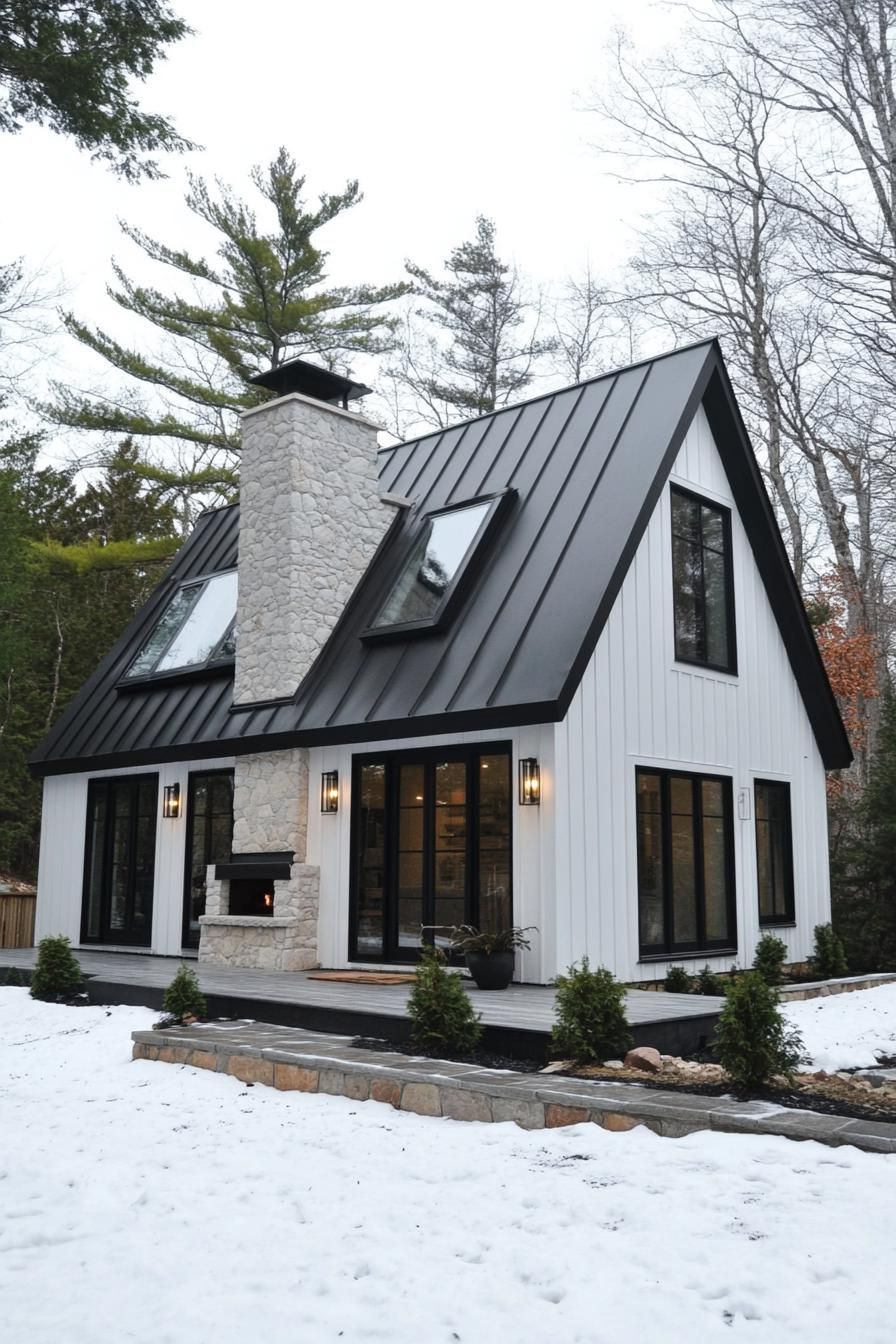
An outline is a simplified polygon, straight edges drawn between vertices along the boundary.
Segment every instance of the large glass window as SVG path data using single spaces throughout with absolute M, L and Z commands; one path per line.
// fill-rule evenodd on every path
M 237 595 L 237 572 L 233 570 L 182 586 L 174 594 L 126 674 L 127 679 L 204 666 L 208 663 L 234 658 L 234 629 Z
M 795 918 L 790 790 L 788 783 L 756 780 L 755 785 L 755 812 L 759 914 L 760 924 L 792 923 Z
M 637 851 L 639 894 L 639 938 L 642 956 L 733 948 L 736 943 L 734 902 L 732 800 L 730 779 L 638 768 L 636 776 L 637 798 Z
M 430 624 L 436 621 L 450 592 L 471 553 L 495 501 L 488 500 L 431 514 L 425 519 L 419 536 L 387 599 L 372 624 L 374 630 L 422 623 Z
M 509 752 L 492 746 L 487 750 L 462 749 L 362 760 L 356 764 L 353 793 L 354 857 L 351 957 L 384 960 L 414 959 L 424 941 L 447 942 L 448 928 L 468 922 L 493 931 L 512 923 L 511 876 L 511 773 Z
M 82 941 L 143 945 L 150 945 L 151 938 L 158 787 L 157 774 L 129 777 L 115 777 L 90 781 L 88 792 L 87 838 L 83 902 Z
M 198 946 L 200 931 L 199 919 L 205 912 L 207 867 L 212 864 L 229 862 L 231 856 L 233 821 L 233 770 L 190 773 L 189 779 L 187 813 L 187 832 L 183 938 L 184 946 Z
M 671 491 L 674 626 L 676 659 L 730 672 L 736 671 L 735 633 L 729 512 L 674 486 Z

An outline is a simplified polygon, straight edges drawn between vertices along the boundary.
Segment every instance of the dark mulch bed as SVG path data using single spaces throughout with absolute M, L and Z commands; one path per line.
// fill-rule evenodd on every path
M 896 1110 L 892 1105 L 876 1101 L 874 1093 L 866 1094 L 867 1100 L 854 1101 L 838 1098 L 811 1089 L 773 1090 L 735 1094 L 730 1084 L 715 1084 L 665 1080 L 650 1075 L 642 1081 L 628 1077 L 618 1080 L 617 1085 L 646 1089 L 665 1090 L 709 1097 L 737 1096 L 737 1100 L 758 1100 L 788 1108 L 805 1110 L 852 1119 L 862 1119 L 896 1123 Z M 470 1054 L 456 1055 L 440 1052 L 432 1058 L 471 1064 L 481 1068 L 535 1074 L 544 1068 L 544 1060 L 520 1060 L 481 1050 Z M 376 1052 L 389 1052 L 425 1058 L 421 1051 L 407 1042 L 398 1043 L 378 1038 L 357 1037 L 352 1040 L 352 1046 Z M 564 1070 L 548 1076 L 552 1078 L 568 1077 L 583 1081 L 590 1081 L 573 1070 Z M 603 1076 L 590 1080 L 601 1084 L 615 1079 Z
M 831 1096 L 821 1091 L 810 1088 L 795 1088 L 791 1090 L 774 1089 L 737 1093 L 730 1084 L 718 1084 L 694 1082 L 681 1082 L 649 1076 L 642 1082 L 630 1078 L 620 1079 L 619 1084 L 638 1088 L 662 1090 L 711 1097 L 733 1097 L 741 1101 L 761 1101 L 789 1108 L 814 1111 L 823 1114 L 853 1119 L 862 1119 L 896 1123 L 896 1111 L 892 1104 L 876 1101 L 874 1093 L 863 1094 L 868 1100 L 853 1101 Z M 583 1080 L 574 1070 L 564 1070 L 558 1075 Z M 602 1076 L 593 1080 L 603 1083 L 614 1080 Z
M 544 1060 L 527 1060 L 509 1057 L 483 1050 L 478 1050 L 468 1054 L 452 1054 L 441 1051 L 431 1057 L 462 1063 L 475 1065 L 482 1068 L 527 1073 L 538 1073 L 544 1066 Z M 356 1037 L 352 1042 L 352 1046 L 378 1052 L 389 1052 L 418 1057 L 426 1057 L 422 1051 L 408 1042 L 398 1043 L 378 1038 Z

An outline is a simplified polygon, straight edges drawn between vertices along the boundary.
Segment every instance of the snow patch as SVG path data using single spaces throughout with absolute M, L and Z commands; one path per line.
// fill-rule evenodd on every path
M 839 1069 L 873 1067 L 882 1058 L 896 1056 L 896 984 L 787 1004 L 783 1009 L 786 1019 L 800 1031 L 813 1068 L 832 1072 Z
M 736 1334 L 763 1344 L 812 1344 L 838 1338 L 891 1344 L 890 1294 L 896 1159 L 767 1137 L 699 1133 L 673 1142 L 643 1129 L 613 1135 L 593 1126 L 526 1132 L 508 1124 L 454 1123 L 325 1095 L 284 1093 L 205 1071 L 130 1059 L 130 1031 L 149 1028 L 156 1013 L 131 1007 L 73 1009 L 34 1003 L 22 989 L 0 988 L 0 1296 L 4 1339 L 39 1344 L 236 1344 L 257 1339 L 269 1344 L 482 1344 L 499 1336 L 520 1344 L 634 1344 L 660 1338 L 667 1344 L 729 1344 Z

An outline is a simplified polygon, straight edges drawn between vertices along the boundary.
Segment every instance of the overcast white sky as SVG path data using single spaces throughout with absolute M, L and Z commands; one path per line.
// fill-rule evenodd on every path
M 478 211 L 496 219 L 500 251 L 541 284 L 581 270 L 588 258 L 599 272 L 622 257 L 644 197 L 612 181 L 590 147 L 597 125 L 584 108 L 607 68 L 605 46 L 615 26 L 625 24 L 641 45 L 669 39 L 680 21 L 673 7 L 641 0 L 459 1 L 439 8 L 403 0 L 342 0 L 335 4 L 271 0 L 173 0 L 196 34 L 175 47 L 140 95 L 144 106 L 172 116 L 181 132 L 205 148 L 167 163 L 168 180 L 128 187 L 65 140 L 38 129 L 0 138 L 0 179 L 4 184 L 5 209 L 0 213 L 0 260 L 21 255 L 67 285 L 66 307 L 126 338 L 134 336 L 104 295 L 111 255 L 139 274 L 138 251 L 118 233 L 119 216 L 170 242 L 207 250 L 209 242 L 183 204 L 186 170 L 223 177 L 248 195 L 247 170 L 286 144 L 307 174 L 309 194 L 339 189 L 348 177 L 359 177 L 366 200 L 318 236 L 331 252 L 331 279 L 383 282 L 400 277 L 405 256 L 434 267 L 469 234 Z M 61 337 L 54 348 L 52 373 L 84 382 L 117 375 L 89 365 L 76 345 Z

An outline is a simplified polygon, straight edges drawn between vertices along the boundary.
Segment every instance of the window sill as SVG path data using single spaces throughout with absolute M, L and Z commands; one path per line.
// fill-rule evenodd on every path
M 783 917 L 779 918 L 768 918 L 764 919 L 760 918 L 759 923 L 760 928 L 796 928 L 797 924 L 796 919 L 789 917 Z
M 737 955 L 739 949 L 735 946 L 721 949 L 714 948 L 695 951 L 679 952 L 674 951 L 655 953 L 640 954 L 638 964 L 649 964 L 668 961 L 672 962 L 702 960 L 707 961 L 711 958 L 718 957 L 728 957 Z
M 704 673 L 716 677 L 729 678 L 733 683 L 738 681 L 738 668 L 728 668 L 686 659 L 675 656 L 673 663 L 673 670 Z
M 175 684 L 190 682 L 209 677 L 232 676 L 234 668 L 234 659 L 225 659 L 195 667 L 138 677 L 120 679 L 115 686 L 115 691 L 124 693 L 169 686 Z

